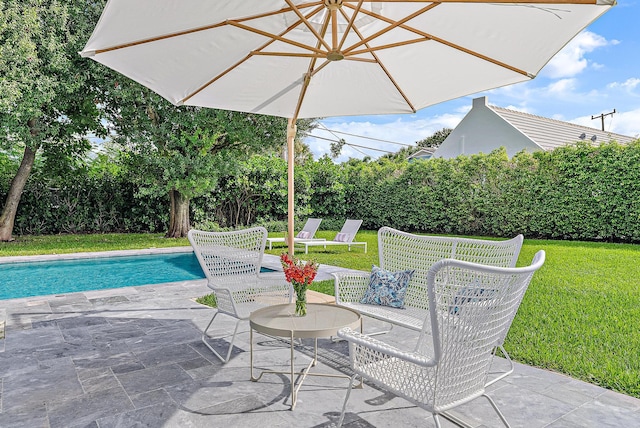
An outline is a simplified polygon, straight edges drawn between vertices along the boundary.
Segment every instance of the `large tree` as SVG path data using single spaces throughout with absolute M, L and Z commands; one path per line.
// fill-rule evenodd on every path
M 170 222 L 166 237 L 184 237 L 190 228 L 189 205 L 191 199 L 211 191 L 216 187 L 218 178 L 237 166 L 239 159 L 245 159 L 252 154 L 278 151 L 286 141 L 286 120 L 281 118 L 186 106 L 175 106 L 148 89 L 124 77 L 103 84 L 104 91 L 103 98 L 106 110 L 109 114 L 116 141 L 125 149 L 128 166 L 140 184 L 140 196 L 147 194 L 168 194 L 170 206 Z M 303 130 L 308 127 L 309 121 L 301 121 Z
M 0 217 L 0 241 L 11 241 L 15 217 L 21 195 L 34 164 L 37 154 L 41 154 L 45 167 L 51 170 L 61 169 L 70 160 L 86 151 L 90 146 L 85 136 L 89 133 L 100 134 L 102 129 L 99 119 L 99 111 L 90 92 L 91 82 L 96 65 L 82 59 L 78 54 L 89 36 L 102 9 L 103 1 L 87 2 L 83 0 L 0 0 L 0 149 L 21 149 L 22 159 L 10 186 Z

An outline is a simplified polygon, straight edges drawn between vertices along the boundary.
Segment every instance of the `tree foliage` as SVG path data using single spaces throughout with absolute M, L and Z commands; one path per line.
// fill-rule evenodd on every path
M 153 92 L 130 80 L 120 76 L 103 83 L 101 95 L 115 136 L 114 140 L 124 148 L 129 171 L 139 185 L 139 196 L 169 194 L 170 220 L 167 236 L 176 237 L 185 236 L 190 227 L 189 212 L 189 201 L 210 192 L 217 186 L 219 177 L 230 173 L 236 168 L 239 159 L 246 158 L 255 153 L 272 151 L 280 148 L 286 139 L 286 123 L 285 119 L 227 111 L 185 106 L 175 106 Z
M 89 148 L 89 142 L 83 137 L 89 133 L 100 134 L 104 132 L 98 109 L 93 97 L 87 89 L 93 84 L 92 65 L 81 59 L 77 53 L 89 36 L 102 8 L 102 2 L 42 0 L 7 0 L 0 3 L 0 149 L 22 147 L 22 162 L 11 181 L 12 185 L 5 201 L 0 219 L 0 240 L 10 240 L 20 196 L 35 162 L 36 154 L 40 152 L 48 170 L 64 171 L 81 154 Z
M 452 129 L 444 128 L 426 138 L 416 142 L 416 146 L 404 147 L 394 153 L 390 153 L 381 157 L 394 160 L 401 161 L 408 158 L 419 151 L 423 148 L 430 148 L 435 149 L 439 147 L 452 131 Z
M 454 129 L 448 128 L 444 128 L 437 131 L 430 136 L 424 139 L 417 141 L 416 144 L 417 146 L 422 148 L 426 147 L 435 148 L 439 147 L 442 143 L 449 135 Z

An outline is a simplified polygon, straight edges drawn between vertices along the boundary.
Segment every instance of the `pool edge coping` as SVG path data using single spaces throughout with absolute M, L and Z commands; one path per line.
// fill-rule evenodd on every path
M 140 249 L 84 252 L 39 255 L 17 256 L 0 256 L 0 264 L 27 262 L 47 261 L 76 259 L 81 259 L 105 257 L 117 257 L 141 255 L 166 254 L 177 253 L 184 253 L 193 252 L 192 246 L 179 246 L 175 247 L 164 247 Z

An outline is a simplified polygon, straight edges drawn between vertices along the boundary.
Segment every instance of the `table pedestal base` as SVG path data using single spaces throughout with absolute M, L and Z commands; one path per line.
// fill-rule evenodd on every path
M 314 338 L 314 356 L 307 366 L 298 372 L 295 371 L 294 360 L 294 338 L 293 333 L 290 337 L 290 371 L 263 370 L 256 378 L 254 375 L 253 352 L 253 329 L 250 329 L 250 360 L 251 374 L 250 381 L 255 382 L 260 380 L 264 374 L 286 374 L 290 375 L 291 385 L 291 403 L 290 410 L 294 410 L 297 402 L 298 393 L 301 386 L 307 376 L 329 377 L 351 379 L 349 375 L 338 374 L 310 373 L 311 368 L 317 364 L 318 339 Z M 363 382 L 362 381 L 355 387 L 362 388 Z M 298 380 L 295 380 L 296 374 L 300 376 Z

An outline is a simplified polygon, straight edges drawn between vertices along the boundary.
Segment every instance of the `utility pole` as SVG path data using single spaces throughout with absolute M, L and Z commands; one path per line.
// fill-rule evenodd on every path
M 605 116 L 613 115 L 616 111 L 614 108 L 613 111 L 608 113 L 604 113 L 599 115 L 593 116 L 592 114 L 591 119 L 593 120 L 597 118 L 600 118 L 601 120 L 601 130 L 603 131 L 605 130 L 604 121 Z

